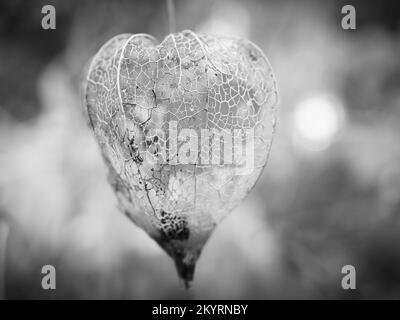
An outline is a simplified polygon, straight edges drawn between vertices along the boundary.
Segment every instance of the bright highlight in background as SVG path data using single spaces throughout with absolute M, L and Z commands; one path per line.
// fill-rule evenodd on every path
M 300 102 L 295 108 L 293 116 L 294 126 L 294 133 L 295 143 L 308 149 L 315 150 L 320 150 L 327 149 L 336 136 L 343 124 L 344 118 L 344 110 L 342 105 L 337 98 L 327 95 L 320 95 L 308 98 Z

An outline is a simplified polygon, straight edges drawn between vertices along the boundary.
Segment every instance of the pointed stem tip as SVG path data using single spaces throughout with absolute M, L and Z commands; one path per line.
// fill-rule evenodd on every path
M 192 263 L 188 264 L 184 262 L 180 259 L 175 259 L 175 264 L 179 277 L 184 281 L 185 289 L 189 289 L 193 280 L 196 263 Z

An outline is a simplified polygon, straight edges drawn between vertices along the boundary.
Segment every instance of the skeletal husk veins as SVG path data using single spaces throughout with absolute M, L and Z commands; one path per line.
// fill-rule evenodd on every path
M 190 30 L 168 35 L 159 45 L 153 36 L 142 34 L 124 34 L 116 36 L 107 42 L 92 59 L 86 80 L 85 99 L 89 119 L 109 170 L 109 180 L 117 196 L 120 209 L 136 224 L 147 232 L 174 259 L 179 275 L 187 284 L 192 280 L 196 262 L 204 245 L 218 223 L 242 201 L 256 182 L 267 161 L 275 128 L 278 98 L 275 79 L 270 65 L 261 50 L 248 40 L 197 34 Z

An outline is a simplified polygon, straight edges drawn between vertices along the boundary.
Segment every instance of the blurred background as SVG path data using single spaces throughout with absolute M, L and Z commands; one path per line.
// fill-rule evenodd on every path
M 83 115 L 80 90 L 85 64 L 106 40 L 119 33 L 149 33 L 162 40 L 168 33 L 167 7 L 164 0 L 154 1 L 21 1 L 1 0 L 0 5 L 0 226 L 0 256 L 3 274 L 3 297 L 29 299 L 184 298 L 229 299 L 320 298 L 325 299 L 400 298 L 400 9 L 397 1 L 343 1 L 179 0 L 175 2 L 177 30 L 190 29 L 200 32 L 246 37 L 258 44 L 265 52 L 275 70 L 281 95 L 279 122 L 268 165 L 252 193 L 218 228 L 206 246 L 198 263 L 193 288 L 187 292 L 178 280 L 172 260 L 143 232 L 118 211 L 115 197 L 106 179 L 106 169 L 93 135 Z M 41 287 L 41 267 L 47 264 L 55 265 L 57 272 L 57 290 L 44 291 Z M 341 7 L 350 3 L 356 8 L 357 30 L 342 30 Z M 341 268 L 346 264 L 354 265 L 357 273 L 357 290 L 343 290 Z M 56 30 L 43 30 L 41 7 L 50 3 L 56 7 Z

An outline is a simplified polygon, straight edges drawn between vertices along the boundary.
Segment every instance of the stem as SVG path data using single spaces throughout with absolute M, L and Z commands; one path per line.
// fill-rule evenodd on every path
M 6 269 L 6 262 L 7 242 L 9 234 L 9 228 L 8 224 L 4 221 L 0 221 L 0 300 L 1 300 L 5 299 L 5 291 Z
M 167 2 L 167 9 L 168 17 L 169 31 L 170 33 L 174 33 L 176 30 L 175 10 L 174 0 L 166 0 Z

